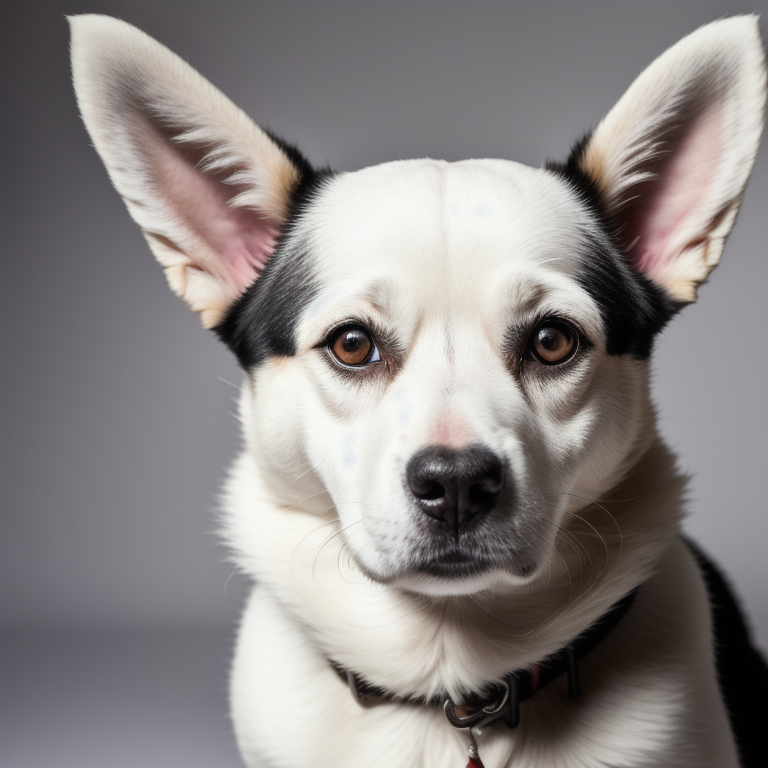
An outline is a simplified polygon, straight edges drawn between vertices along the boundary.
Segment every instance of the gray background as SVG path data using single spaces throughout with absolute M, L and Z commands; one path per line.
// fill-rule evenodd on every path
M 474 3 L 198 2 L 7 2 L 3 3 L 2 77 L 7 78 L 3 123 L 2 430 L 3 501 L 0 536 L 2 659 L 0 765 L 16 768 L 238 765 L 226 716 L 226 666 L 243 589 L 216 540 L 213 514 L 218 483 L 239 442 L 233 409 L 239 373 L 226 351 L 170 293 L 140 234 L 113 190 L 76 114 L 69 83 L 65 13 L 104 12 L 129 20 L 171 47 L 264 125 L 297 142 L 313 161 L 343 170 L 392 159 L 415 157 L 505 157 L 534 165 L 565 157 L 572 141 L 595 124 L 645 65 L 684 34 L 721 15 L 767 10 L 765 3 L 729 1 Z M 768 158 L 764 147 L 721 265 L 699 299 L 663 333 L 655 360 L 655 388 L 663 431 L 693 474 L 687 530 L 720 562 L 737 587 L 763 650 L 768 647 L 766 472 L 768 468 L 765 319 Z

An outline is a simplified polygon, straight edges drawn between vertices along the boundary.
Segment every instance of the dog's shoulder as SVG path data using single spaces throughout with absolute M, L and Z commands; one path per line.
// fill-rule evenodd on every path
M 689 540 L 688 544 L 701 570 L 709 595 L 712 618 L 714 648 L 719 683 L 744 768 L 764 768 L 768 763 L 768 739 L 765 734 L 768 721 L 768 666 L 758 650 L 754 646 L 738 601 L 725 576 L 701 548 Z

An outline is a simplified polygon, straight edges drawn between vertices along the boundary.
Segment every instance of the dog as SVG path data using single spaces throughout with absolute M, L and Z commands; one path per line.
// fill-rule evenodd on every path
M 225 484 L 222 518 L 223 536 L 254 587 L 243 616 L 231 678 L 231 708 L 238 744 L 247 766 L 419 767 L 689 766 L 719 768 L 762 764 L 759 730 L 743 703 L 765 683 L 765 667 L 750 646 L 726 589 L 707 560 L 680 537 L 685 479 L 658 433 L 649 392 L 649 359 L 657 333 L 687 304 L 718 261 L 738 210 L 759 144 L 766 101 L 766 62 L 755 16 L 730 18 L 704 26 L 672 47 L 647 68 L 592 133 L 577 143 L 566 162 L 535 169 L 505 160 L 397 161 L 346 174 L 314 168 L 294 146 L 263 130 L 178 57 L 136 28 L 106 16 L 85 15 L 71 18 L 74 83 L 81 113 L 99 155 L 175 291 L 235 354 L 246 375 L 239 404 L 245 445 Z

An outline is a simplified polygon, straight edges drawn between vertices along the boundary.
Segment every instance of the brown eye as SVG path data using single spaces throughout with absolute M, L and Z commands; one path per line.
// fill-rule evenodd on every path
M 376 362 L 380 359 L 378 351 L 370 334 L 365 329 L 358 326 L 348 326 L 337 331 L 330 341 L 330 349 L 338 361 L 347 366 L 362 366 L 372 362 Z
M 556 320 L 547 320 L 540 324 L 533 333 L 530 344 L 531 353 L 541 363 L 545 365 L 555 365 L 563 363 L 570 359 L 578 349 L 578 340 L 576 331 L 565 322 Z

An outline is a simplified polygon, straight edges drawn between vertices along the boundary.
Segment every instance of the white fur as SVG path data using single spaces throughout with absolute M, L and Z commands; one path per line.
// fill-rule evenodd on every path
M 515 669 L 531 667 L 572 640 L 627 592 L 642 584 L 635 604 L 616 630 L 582 662 L 584 697 L 569 703 L 557 681 L 524 704 L 518 730 L 491 724 L 478 740 L 486 768 L 737 766 L 734 744 L 715 680 L 707 599 L 698 569 L 678 537 L 684 482 L 656 431 L 646 361 L 608 353 L 601 309 L 577 278 L 592 247 L 607 238 L 571 188 L 550 172 L 492 159 L 455 163 L 423 160 L 392 163 L 336 176 L 325 184 L 281 245 L 285 257 L 307 250 L 319 289 L 298 320 L 295 356 L 269 358 L 246 376 L 239 402 L 245 445 L 226 482 L 222 529 L 239 565 L 257 584 L 244 614 L 232 676 L 232 711 L 240 748 L 248 766 L 462 766 L 467 738 L 452 729 L 439 708 L 390 703 L 362 709 L 329 665 L 329 657 L 395 694 L 430 697 L 444 690 L 457 700 Z M 177 290 L 212 326 L 264 267 L 298 175 L 278 145 L 176 57 L 134 28 L 106 17 L 73 18 L 73 57 L 79 104 L 97 149 Z M 620 226 L 632 235 L 636 266 L 677 300 L 688 302 L 717 260 L 736 213 L 757 148 L 764 110 L 765 70 L 754 18 L 713 23 L 685 39 L 647 69 L 597 129 L 580 162 Z M 453 581 L 424 574 L 417 568 L 427 542 L 403 480 L 404 467 L 417 450 L 435 444 L 458 450 L 479 443 L 503 458 L 515 493 L 513 528 L 497 531 L 517 554 L 498 568 Z M 505 347 L 505 333 L 549 315 L 569 319 L 592 345 L 556 376 L 521 372 Z M 396 332 L 404 351 L 396 366 L 367 377 L 340 376 L 322 346 L 332 329 L 351 319 Z M 178 135 L 167 141 L 162 120 L 171 121 Z M 194 163 L 178 147 L 198 148 Z M 638 210 L 633 196 L 652 201 Z

